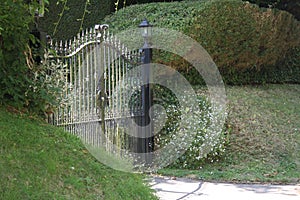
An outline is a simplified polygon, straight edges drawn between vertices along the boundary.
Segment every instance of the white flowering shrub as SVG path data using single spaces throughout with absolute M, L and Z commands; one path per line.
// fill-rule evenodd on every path
M 30 72 L 31 74 L 29 75 L 32 81 L 28 88 L 26 92 L 26 96 L 31 97 L 31 100 L 27 104 L 32 106 L 34 111 L 39 112 L 37 113 L 43 112 L 45 114 L 49 114 L 53 113 L 58 106 L 68 99 L 64 99 L 62 95 L 65 91 L 65 82 L 68 72 L 66 69 L 66 65 L 62 62 L 57 61 L 59 60 L 50 59 L 49 52 L 45 51 L 43 60 L 42 64 L 36 65 L 33 66 Z
M 174 94 L 169 90 L 160 86 L 156 86 L 154 90 L 155 95 L 154 102 L 159 104 L 164 107 L 167 116 L 167 120 L 164 126 L 155 137 L 155 147 L 158 149 L 175 141 L 178 143 L 174 144 L 176 150 L 168 153 L 173 156 L 177 153 L 178 159 L 169 167 L 191 169 L 199 169 L 204 163 L 217 161 L 222 156 L 225 151 L 226 141 L 226 134 L 224 128 L 221 134 L 214 132 L 214 115 L 210 104 L 207 97 L 198 95 L 197 98 L 199 109 L 192 114 L 187 114 L 188 118 L 183 120 L 181 118 L 183 112 L 192 112 L 187 109 L 180 109 L 180 104 Z M 190 142 L 191 144 L 186 150 L 184 154 L 182 154 L 182 149 L 187 147 Z M 186 94 L 183 99 L 189 98 L 189 94 Z M 157 115 L 155 118 L 159 118 Z

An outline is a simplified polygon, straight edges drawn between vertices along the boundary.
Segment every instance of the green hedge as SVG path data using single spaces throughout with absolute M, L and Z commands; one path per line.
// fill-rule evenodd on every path
M 124 8 L 108 16 L 104 19 L 104 23 L 110 24 L 110 30 L 116 33 L 130 28 L 136 28 L 141 22 L 145 17 L 153 25 L 156 27 L 169 28 L 181 31 L 185 30 L 191 24 L 193 19 L 196 15 L 198 10 L 199 12 L 202 8 L 205 1 L 199 1 L 195 2 L 191 1 L 184 2 L 160 3 L 154 3 L 134 5 Z
M 247 3 L 243 3 L 236 1 L 231 1 L 223 2 L 219 1 L 205 5 L 208 7 L 202 10 L 195 19 L 194 25 L 189 28 L 192 37 L 199 41 L 202 45 L 210 54 L 218 66 L 226 82 L 234 84 L 258 82 L 278 82 L 285 81 L 281 74 L 286 68 L 292 66 L 280 66 L 289 55 L 287 54 L 300 45 L 300 23 L 294 19 L 292 15 L 282 11 L 267 9 L 261 9 L 254 5 Z
M 284 11 L 260 8 L 258 6 L 237 0 L 230 1 L 194 1 L 166 3 L 154 3 L 131 6 L 120 10 L 116 13 L 105 18 L 104 22 L 110 25 L 111 31 L 116 32 L 131 28 L 137 27 L 141 20 L 145 17 L 155 26 L 178 30 L 190 36 L 200 43 L 210 54 L 217 65 L 226 83 L 231 84 L 244 84 L 272 82 L 300 82 L 299 64 L 287 60 L 297 60 L 299 55 L 292 49 L 297 49 L 300 45 L 300 23 L 294 19 L 292 15 Z M 195 84 L 204 82 L 199 79 L 198 73 L 186 62 L 176 56 L 159 52 L 159 60 L 175 68 L 184 74 L 188 78 L 190 82 Z

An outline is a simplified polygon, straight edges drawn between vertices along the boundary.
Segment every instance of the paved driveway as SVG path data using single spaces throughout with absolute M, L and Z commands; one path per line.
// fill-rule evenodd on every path
M 153 177 L 150 182 L 151 187 L 156 190 L 158 197 L 162 200 L 224 200 L 231 199 L 250 200 L 300 200 L 300 185 L 277 185 L 237 184 L 215 183 L 205 182 L 186 179 L 178 178 L 175 181 L 170 178 L 162 177 Z

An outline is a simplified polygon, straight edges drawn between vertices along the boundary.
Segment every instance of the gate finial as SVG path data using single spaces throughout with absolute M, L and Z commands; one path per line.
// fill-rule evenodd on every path
M 95 25 L 95 30 L 98 31 L 103 31 L 109 28 L 109 25 L 108 24 L 104 24 L 100 25 L 99 24 Z
M 102 38 L 103 36 L 104 31 L 108 29 L 109 27 L 109 25 L 105 24 L 100 25 L 98 24 L 96 25 L 95 26 L 96 38 L 101 40 L 101 36 Z

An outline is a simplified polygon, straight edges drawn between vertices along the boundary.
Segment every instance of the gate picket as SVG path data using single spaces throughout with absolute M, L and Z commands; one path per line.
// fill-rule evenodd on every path
M 109 34 L 107 25 L 96 25 L 95 28 L 85 30 L 71 40 L 56 42 L 51 41 L 49 49 L 55 52 L 48 57 L 52 63 L 60 67 L 64 75 L 61 79 L 64 83 L 63 91 L 59 99 L 61 99 L 59 107 L 54 114 L 53 120 L 48 122 L 57 126 L 61 126 L 67 131 L 78 136 L 85 142 L 94 146 L 103 148 L 108 152 L 121 155 L 124 154 L 124 149 L 130 151 L 136 151 L 137 140 L 133 137 L 126 133 L 122 125 L 127 125 L 128 118 L 143 116 L 141 101 L 141 95 L 137 93 L 131 103 L 126 106 L 127 99 L 132 97 L 123 89 L 126 78 L 127 87 L 134 91 L 139 91 L 140 80 L 136 77 L 130 77 L 126 72 L 141 63 L 140 50 L 130 51 L 115 37 Z

